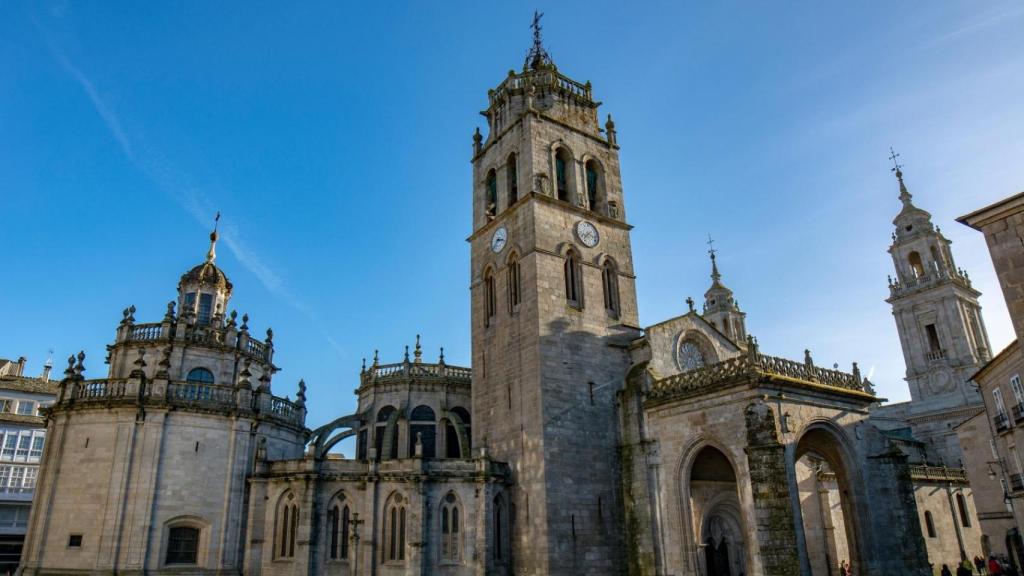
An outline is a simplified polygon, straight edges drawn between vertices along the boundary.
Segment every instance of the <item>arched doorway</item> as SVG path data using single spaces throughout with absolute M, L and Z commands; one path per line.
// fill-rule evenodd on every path
M 823 428 L 812 428 L 803 435 L 797 445 L 795 456 L 795 477 L 799 500 L 807 561 L 812 576 L 840 576 L 842 562 L 850 564 L 854 575 L 859 573 L 860 565 L 856 546 L 854 513 L 849 472 L 841 445 L 833 432 Z
M 689 505 L 695 529 L 699 570 L 703 576 L 738 576 L 746 573 L 746 550 L 744 542 L 736 477 L 731 463 L 723 453 L 714 447 L 706 446 L 699 451 L 693 462 L 689 477 Z

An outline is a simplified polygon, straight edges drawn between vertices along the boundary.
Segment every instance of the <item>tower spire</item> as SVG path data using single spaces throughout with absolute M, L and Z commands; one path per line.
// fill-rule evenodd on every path
M 902 169 L 903 165 L 898 162 L 900 154 L 894 152 L 893 148 L 890 146 L 890 155 L 889 159 L 893 162 L 893 167 L 890 171 L 894 172 L 898 180 L 900 188 L 900 200 L 906 205 L 911 205 L 911 200 L 912 196 L 907 189 L 904 183 Z
M 713 248 L 714 241 L 711 235 L 709 233 L 707 243 L 709 247 L 708 253 L 710 257 L 712 265 L 712 272 L 711 277 L 713 281 L 713 284 L 720 284 L 720 280 L 721 276 L 717 267 L 716 257 L 717 251 Z
M 540 21 L 544 14 L 537 11 L 535 11 L 531 25 L 533 36 L 533 42 L 524 63 L 524 68 L 536 70 L 551 64 L 551 58 L 543 46 L 542 33 L 542 28 Z
M 213 230 L 210 235 L 210 246 L 205 260 L 210 263 L 214 263 L 216 258 L 215 245 L 219 237 L 217 232 L 219 224 L 220 212 L 218 211 L 215 217 L 215 225 Z

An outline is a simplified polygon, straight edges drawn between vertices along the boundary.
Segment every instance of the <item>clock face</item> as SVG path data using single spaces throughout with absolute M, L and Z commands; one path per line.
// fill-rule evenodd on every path
M 594 225 L 587 221 L 580 221 L 576 226 L 576 233 L 582 243 L 588 247 L 594 247 L 599 243 L 600 239 L 598 231 Z
M 500 253 L 507 243 L 508 235 L 507 231 L 505 227 L 500 227 L 493 234 L 491 242 L 491 248 L 493 252 Z

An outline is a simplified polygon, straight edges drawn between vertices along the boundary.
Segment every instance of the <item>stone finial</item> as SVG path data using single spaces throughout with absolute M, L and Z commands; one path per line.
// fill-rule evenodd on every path
M 269 326 L 266 332 L 266 341 L 268 344 L 272 343 L 273 337 L 273 331 Z
M 83 375 L 85 368 L 84 364 L 84 360 L 86 356 L 84 351 L 80 351 L 77 355 L 77 363 L 74 368 L 74 373 L 75 377 L 79 379 L 83 379 Z
M 852 362 L 852 374 L 857 382 L 862 382 L 860 369 L 857 362 Z
M 421 363 L 422 359 L 422 350 L 420 342 L 420 335 L 417 333 L 416 338 L 414 352 L 414 363 Z
M 128 324 L 129 311 L 128 308 L 125 308 L 122 313 L 123 315 L 122 319 L 120 323 L 122 325 Z
M 611 114 L 607 114 L 607 120 L 605 126 L 606 137 L 609 144 L 613 145 L 617 145 L 617 134 L 615 124 L 612 118 Z
M 373 358 L 373 362 L 372 367 L 376 369 L 379 365 L 379 350 L 375 349 Z
M 479 128 L 477 126 L 473 135 L 473 144 L 474 156 L 480 153 L 482 149 L 482 135 Z
M 404 351 L 404 363 L 409 363 L 410 358 L 409 357 L 409 346 L 405 344 Z
M 811 353 L 809 349 L 805 349 L 805 356 L 804 361 L 805 365 L 809 367 L 813 367 L 814 365 L 813 359 Z
M 75 373 L 75 357 L 73 354 L 68 357 L 68 366 L 64 372 L 65 378 L 69 379 L 73 377 Z
M 756 338 L 752 335 L 748 334 L 747 337 L 747 346 L 748 352 L 752 357 L 756 357 L 758 353 L 758 343 Z
M 366 370 L 367 370 L 366 359 L 364 356 L 362 359 L 361 374 L 365 374 Z
M 298 384 L 297 403 L 300 406 L 304 406 L 306 401 L 306 393 L 307 387 L 304 379 L 300 379 Z
M 164 318 L 163 317 L 164 322 L 173 322 L 175 318 L 175 301 L 171 300 L 173 301 L 168 302 Z
M 445 364 L 444 347 L 440 347 L 439 361 L 439 365 L 444 366 Z
M 233 310 L 229 313 L 229 318 L 227 322 L 228 327 L 233 328 L 236 326 L 237 311 Z
M 688 296 L 685 301 L 688 307 L 689 312 L 694 312 L 695 310 L 695 302 L 692 297 Z
M 240 330 L 243 331 L 248 331 L 248 325 L 247 325 L 249 318 L 248 314 L 247 313 L 242 315 L 242 325 L 240 326 Z

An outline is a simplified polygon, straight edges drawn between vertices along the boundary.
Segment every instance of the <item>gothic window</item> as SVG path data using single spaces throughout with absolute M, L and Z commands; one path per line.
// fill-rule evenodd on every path
M 505 519 L 504 501 L 501 494 L 497 494 L 493 501 L 493 556 L 495 561 L 500 563 L 504 561 L 505 553 L 505 536 L 506 532 Z
M 199 298 L 198 316 L 197 320 L 198 324 L 205 325 L 210 323 L 213 306 L 213 295 L 202 293 Z
M 416 407 L 410 414 L 409 455 L 415 454 L 415 446 L 418 439 L 422 446 L 422 456 L 425 458 L 434 458 L 436 455 L 436 422 L 435 412 L 428 406 L 422 405 Z
M 495 169 L 491 169 L 488 173 L 485 182 L 486 196 L 485 213 L 490 216 L 497 215 L 497 181 Z
M 936 538 L 937 535 L 932 515 L 930 511 L 925 511 L 925 522 L 926 526 L 927 534 L 929 538 Z
M 564 271 L 566 294 L 566 298 L 570 306 L 577 308 L 583 308 L 583 296 L 582 269 L 579 257 L 573 250 L 567 254 L 564 266 Z
M 511 206 L 518 200 L 518 183 L 517 156 L 513 152 L 508 158 L 506 170 L 508 197 L 508 205 Z
M 441 544 L 440 549 L 442 562 L 459 562 L 461 549 L 461 515 L 457 499 L 453 493 L 447 493 L 441 506 Z
M 212 372 L 205 368 L 199 367 L 191 370 L 186 377 L 186 381 L 190 383 L 210 384 L 214 384 L 214 376 Z
M 570 168 L 570 162 L 571 158 L 565 149 L 560 148 L 556 153 L 555 160 L 556 183 L 557 199 L 564 201 L 569 201 L 569 176 L 568 171 Z
M 489 269 L 485 272 L 484 281 L 484 287 L 485 325 L 490 326 L 496 313 L 496 306 L 495 283 L 492 271 Z
M 507 270 L 509 312 L 511 313 L 516 311 L 521 301 L 520 280 L 520 269 L 518 256 L 513 253 L 509 259 Z
M 165 564 L 197 564 L 200 530 L 196 528 L 187 526 L 176 526 L 171 528 L 168 533 L 167 551 L 165 559 Z
M 601 174 L 599 164 L 594 160 L 588 160 L 585 166 L 587 194 L 588 198 L 588 206 L 591 211 L 597 211 L 599 199 L 600 177 Z
M 277 557 L 290 559 L 294 557 L 295 553 L 295 545 L 298 526 L 299 509 L 297 504 L 294 500 L 294 495 L 289 492 L 282 500 L 278 512 L 277 539 Z
M 602 277 L 604 292 L 604 298 L 605 308 L 609 315 L 615 318 L 619 318 L 620 308 L 620 304 L 618 282 L 618 274 L 614 263 L 611 259 L 607 259 L 604 264 L 602 270 Z
M 396 409 L 391 406 L 384 406 L 378 413 L 374 433 L 374 442 L 378 460 L 391 459 L 397 458 L 398 446 L 398 428 L 397 423 L 391 427 L 390 449 L 387 454 L 384 454 L 385 444 L 384 440 L 388 429 L 388 422 L 392 414 Z
M 684 372 L 704 367 L 706 363 L 704 355 L 699 345 L 695 342 L 691 340 L 684 340 L 680 345 L 678 354 L 680 369 Z
M 329 538 L 329 557 L 333 560 L 348 560 L 350 532 L 350 508 L 343 494 L 336 499 L 334 504 L 328 511 L 327 517 Z
M 405 560 L 406 533 L 406 509 L 402 495 L 397 493 L 392 496 L 384 510 L 383 535 L 383 561 L 388 562 L 401 562 Z
M 962 493 L 957 493 L 956 498 L 961 524 L 964 527 L 970 527 L 971 525 L 966 501 Z
M 915 278 L 918 278 L 924 276 L 924 268 L 920 254 L 915 251 L 909 253 L 908 258 L 908 263 Z

